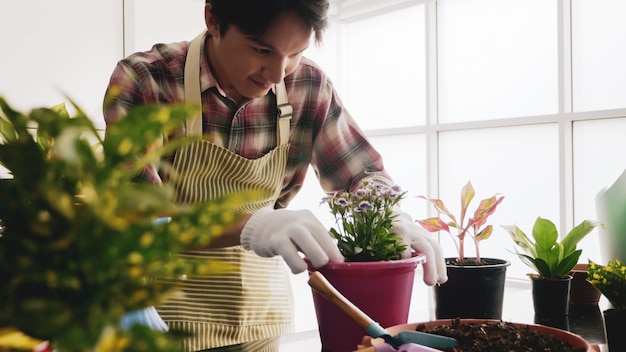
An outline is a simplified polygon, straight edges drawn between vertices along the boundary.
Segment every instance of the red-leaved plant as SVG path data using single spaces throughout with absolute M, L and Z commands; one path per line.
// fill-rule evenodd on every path
M 430 199 L 424 196 L 418 197 L 428 201 L 434 206 L 440 216 L 421 220 L 416 220 L 424 229 L 430 232 L 444 231 L 450 234 L 455 244 L 458 254 L 457 262 L 462 265 L 466 260 L 464 251 L 465 239 L 468 234 L 473 240 L 475 248 L 476 258 L 475 257 L 476 264 L 481 264 L 479 245 L 480 241 L 484 240 L 490 237 L 493 231 L 493 225 L 486 225 L 487 218 L 494 213 L 497 207 L 505 197 L 497 194 L 489 198 L 481 200 L 480 203 L 473 216 L 466 220 L 467 210 L 471 202 L 475 195 L 474 189 L 470 181 L 461 189 L 461 211 L 459 220 L 446 208 L 443 201 L 439 199 Z M 457 228 L 456 235 L 452 233 L 451 228 Z M 442 219 L 442 215 L 446 216 L 447 220 Z M 458 241 L 454 241 L 455 235 Z

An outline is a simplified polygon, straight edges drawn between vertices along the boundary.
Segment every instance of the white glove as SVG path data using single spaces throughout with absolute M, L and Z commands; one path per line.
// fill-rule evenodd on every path
M 302 252 L 312 264 L 316 268 L 323 266 L 330 261 L 337 262 L 343 262 L 344 258 L 340 252 L 334 240 L 322 223 L 318 220 L 310 210 L 292 210 L 263 208 L 252 215 L 244 227 L 241 234 L 241 245 L 248 250 L 252 250 L 261 257 L 272 257 L 276 255 L 281 255 L 293 273 L 297 274 L 307 269 L 306 263 L 298 252 Z
M 410 258 L 412 250 L 422 253 L 426 256 L 426 261 L 423 265 L 424 272 L 423 279 L 427 285 L 432 286 L 435 284 L 443 284 L 448 280 L 445 259 L 440 245 L 432 238 L 430 234 L 418 225 L 414 223 L 409 215 L 395 208 L 394 213 L 397 215 L 390 230 L 398 235 L 407 247 L 402 254 L 403 258 Z

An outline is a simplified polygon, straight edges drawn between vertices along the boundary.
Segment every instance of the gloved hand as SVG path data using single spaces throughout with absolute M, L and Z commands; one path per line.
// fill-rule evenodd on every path
M 426 256 L 426 261 L 423 265 L 424 273 L 423 280 L 427 285 L 432 286 L 435 284 L 443 284 L 448 280 L 445 260 L 440 246 L 430 234 L 418 225 L 414 223 L 410 215 L 396 208 L 393 212 L 397 215 L 390 230 L 399 236 L 407 247 L 402 254 L 403 258 L 410 258 L 412 250 L 422 253 Z
M 307 269 L 307 265 L 298 252 L 302 252 L 315 268 L 325 265 L 330 261 L 337 262 L 344 262 L 343 257 L 329 232 L 310 210 L 292 210 L 263 208 L 252 215 L 241 232 L 241 245 L 248 250 L 252 250 L 261 257 L 272 257 L 280 254 L 295 275 Z

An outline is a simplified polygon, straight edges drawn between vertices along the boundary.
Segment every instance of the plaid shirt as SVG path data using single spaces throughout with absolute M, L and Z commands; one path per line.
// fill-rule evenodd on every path
M 391 182 L 383 167 L 381 158 L 371 145 L 342 104 L 329 78 L 310 60 L 303 58 L 295 72 L 284 78 L 289 101 L 294 109 L 289 139 L 290 147 L 282 191 L 276 207 L 285 207 L 301 188 L 309 165 L 313 168 L 324 191 L 328 193 L 356 188 L 364 178 L 373 176 Z M 211 71 L 202 45 L 200 73 L 201 96 L 203 109 L 203 134 L 218 135 L 228 149 L 248 159 L 257 159 L 277 146 L 276 125 L 277 108 L 275 94 L 271 91 L 264 97 L 249 100 L 239 105 L 224 95 Z M 120 88 L 121 92 L 104 110 L 105 122 L 109 125 L 125 114 L 131 106 L 144 103 L 171 103 L 184 101 L 184 68 L 189 42 L 167 44 L 157 44 L 150 51 L 134 54 L 119 62 L 112 75 L 107 93 L 113 87 Z M 141 178 L 153 182 L 160 182 L 166 176 L 146 169 Z

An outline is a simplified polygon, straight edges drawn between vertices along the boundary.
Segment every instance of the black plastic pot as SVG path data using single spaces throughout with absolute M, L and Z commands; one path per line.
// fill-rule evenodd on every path
M 511 264 L 508 260 L 489 258 L 482 258 L 486 265 L 447 265 L 448 282 L 434 288 L 436 308 L 435 313 L 437 319 L 460 318 L 489 319 L 501 320 L 506 273 L 506 269 Z M 447 262 L 454 261 L 454 258 L 446 258 Z
M 626 311 L 613 309 L 608 309 L 603 312 L 606 334 L 607 344 L 610 352 L 617 351 L 626 351 L 626 334 L 623 332 L 626 325 Z
M 544 279 L 531 276 L 532 286 L 532 295 L 536 319 L 547 318 L 558 318 L 567 316 L 569 309 L 569 293 L 572 279 L 569 275 L 562 279 Z

